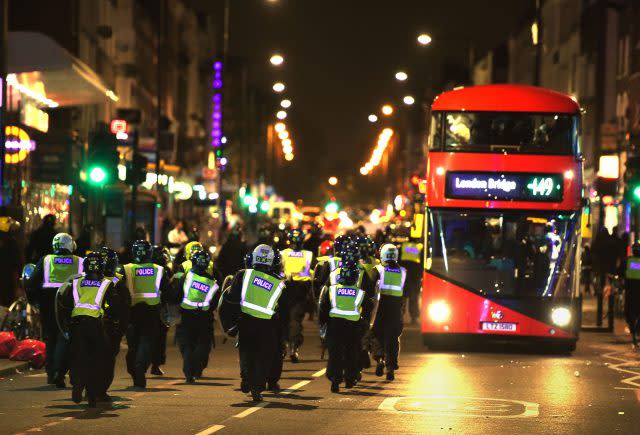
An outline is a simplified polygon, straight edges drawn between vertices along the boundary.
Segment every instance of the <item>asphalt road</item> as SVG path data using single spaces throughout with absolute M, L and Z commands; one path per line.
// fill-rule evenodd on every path
M 110 393 L 119 399 L 114 404 L 91 410 L 70 401 L 70 389 L 58 390 L 46 385 L 43 372 L 34 371 L 0 379 L 0 434 L 39 433 L 73 433 L 109 434 L 120 433 L 186 434 L 235 433 L 382 433 L 517 434 L 524 433 L 547 434 L 609 434 L 613 433 L 636 434 L 640 432 L 640 354 L 631 352 L 628 342 L 609 335 L 584 334 L 574 355 L 541 355 L 527 348 L 499 348 L 481 352 L 460 349 L 432 353 L 422 347 L 418 331 L 412 328 L 405 331 L 399 371 L 394 382 L 389 383 L 368 370 L 357 388 L 330 394 L 328 381 L 323 375 L 326 362 L 319 359 L 319 344 L 313 324 L 307 323 L 307 340 L 302 350 L 302 362 L 296 365 L 286 363 L 281 386 L 287 389 L 279 396 L 265 394 L 265 402 L 256 408 L 239 389 L 237 353 L 231 342 L 222 344 L 219 338 L 204 379 L 195 385 L 186 385 L 181 375 L 181 361 L 176 346 L 170 345 L 165 377 L 151 377 L 146 391 L 134 391 L 125 370 L 122 352 L 114 385 Z

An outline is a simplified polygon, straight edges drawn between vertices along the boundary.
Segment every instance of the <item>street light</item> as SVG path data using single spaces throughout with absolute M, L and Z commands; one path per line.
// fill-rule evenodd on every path
M 284 57 L 278 54 L 274 54 L 270 59 L 270 63 L 275 66 L 279 66 L 283 64 L 284 62 Z
M 338 181 L 337 177 L 333 176 L 332 176 L 328 179 L 328 183 L 333 186 L 337 185 L 338 183 Z
M 291 153 L 287 153 L 286 155 L 285 153 L 285 160 L 288 161 L 292 161 L 294 157 L 295 156 Z
M 431 36 L 425 33 L 421 33 L 417 38 L 418 43 L 421 45 L 425 46 L 431 43 L 433 41 L 432 40 Z
M 414 96 L 408 95 L 403 98 L 404 105 L 413 105 L 415 102 Z
M 277 112 L 276 117 L 281 120 L 282 120 L 286 119 L 287 115 L 287 112 L 283 110 L 281 110 Z
M 375 114 L 370 114 L 368 117 L 369 122 L 373 123 L 377 122 L 378 118 Z
M 399 71 L 395 74 L 395 78 L 399 81 L 406 81 L 408 78 L 408 74 L 403 71 Z
M 288 139 L 289 137 L 289 132 L 285 130 L 278 133 L 278 137 L 282 140 Z
M 283 99 L 280 104 L 284 109 L 289 109 L 287 108 L 291 107 L 292 103 L 290 100 L 286 99 Z
M 286 130 L 286 126 L 284 123 L 280 122 L 279 122 L 275 124 L 274 128 L 277 133 L 279 133 Z
M 275 92 L 280 93 L 284 91 L 285 90 L 285 86 L 284 84 L 280 82 L 275 82 L 272 88 Z
M 381 110 L 383 114 L 383 115 L 388 116 L 392 115 L 394 110 L 392 106 L 388 104 L 385 104 L 382 108 Z
M 364 166 L 360 168 L 360 171 L 361 175 L 367 175 L 369 172 L 369 170 L 365 167 Z
M 282 140 L 282 143 L 283 147 L 291 147 L 292 145 L 292 143 L 291 139 L 287 138 L 286 138 Z

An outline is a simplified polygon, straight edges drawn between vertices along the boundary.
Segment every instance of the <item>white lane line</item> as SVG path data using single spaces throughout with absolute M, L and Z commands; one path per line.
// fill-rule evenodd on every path
M 224 428 L 226 426 L 222 425 L 214 425 L 196 434 L 197 435 L 209 435 L 218 431 Z
M 310 383 L 312 381 L 306 380 L 298 383 L 280 392 L 281 395 L 285 395 L 290 394 L 306 385 Z
M 265 407 L 268 403 L 269 402 L 261 402 L 256 405 L 256 406 L 249 408 L 242 412 L 233 416 L 235 418 L 243 418 L 259 410 L 260 409 Z
M 312 373 L 312 377 L 316 377 L 315 378 L 323 376 L 326 372 L 326 368 L 324 368 L 319 371 L 313 374 Z

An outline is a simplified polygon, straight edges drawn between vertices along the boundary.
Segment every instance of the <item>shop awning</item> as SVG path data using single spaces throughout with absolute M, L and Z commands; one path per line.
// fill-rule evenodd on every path
M 25 92 L 42 92 L 43 85 L 46 99 L 51 100 L 61 106 L 70 106 L 101 103 L 108 99 L 117 101 L 118 97 L 113 93 L 96 72 L 49 37 L 43 34 L 34 32 L 10 32 L 8 39 L 8 82 L 13 81 L 19 87 L 24 87 Z

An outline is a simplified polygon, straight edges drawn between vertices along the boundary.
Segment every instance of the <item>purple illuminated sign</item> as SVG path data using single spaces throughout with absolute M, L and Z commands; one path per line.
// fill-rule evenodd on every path
M 212 103 L 211 142 L 212 148 L 217 148 L 221 147 L 223 134 L 222 127 L 222 99 L 223 77 L 223 63 L 220 61 L 215 61 L 213 66 L 214 72 L 212 84 L 213 92 Z

